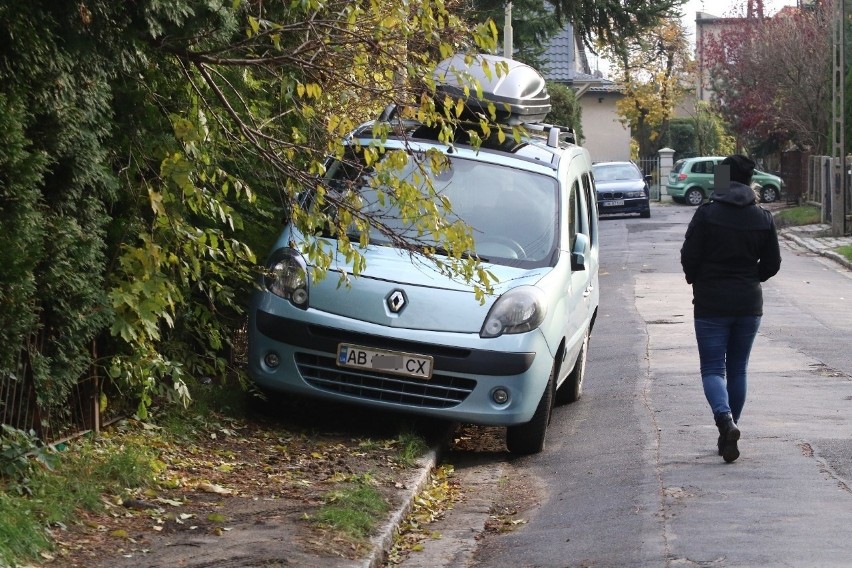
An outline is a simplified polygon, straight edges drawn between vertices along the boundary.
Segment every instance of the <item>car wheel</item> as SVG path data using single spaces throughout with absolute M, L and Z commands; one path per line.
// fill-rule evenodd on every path
M 557 405 L 562 405 L 575 402 L 581 398 L 582 393 L 586 367 L 588 346 L 589 342 L 589 332 L 586 331 L 580 351 L 575 362 L 574 367 L 563 383 L 559 387 L 556 392 L 555 400 Z
M 772 186 L 762 186 L 759 192 L 761 202 L 766 203 L 772 203 L 778 199 L 778 190 Z
M 698 206 L 703 202 L 704 198 L 702 191 L 697 188 L 691 188 L 685 195 L 685 199 L 687 203 L 694 206 Z
M 557 367 L 554 363 L 546 386 L 532 419 L 526 423 L 507 427 L 506 442 L 507 448 L 511 453 L 525 455 L 539 453 L 544 449 L 546 433 L 553 407 L 555 371 Z
M 649 218 L 651 217 L 651 213 L 650 210 L 648 210 L 640 213 L 640 217 L 643 218 Z

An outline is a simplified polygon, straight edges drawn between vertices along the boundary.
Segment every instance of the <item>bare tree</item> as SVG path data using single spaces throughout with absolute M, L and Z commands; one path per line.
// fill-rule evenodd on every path
M 719 110 L 739 137 L 741 145 L 752 147 L 791 144 L 801 148 L 824 149 L 830 129 L 831 73 L 831 8 L 821 5 L 812 10 L 786 10 L 769 19 L 746 18 L 730 22 L 718 37 L 709 39 L 706 46 L 706 54 L 711 84 Z

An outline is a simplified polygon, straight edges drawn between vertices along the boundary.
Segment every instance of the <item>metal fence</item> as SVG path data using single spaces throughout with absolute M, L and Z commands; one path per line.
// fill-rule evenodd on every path
M 73 387 L 66 400 L 52 405 L 45 402 L 23 356 L 14 372 L 0 373 L 0 423 L 27 432 L 32 431 L 44 443 L 53 443 L 91 431 L 98 432 L 103 425 L 113 421 L 118 417 L 127 415 L 127 409 L 113 405 L 105 410 L 100 407 L 100 394 L 114 395 L 108 385 L 99 384 L 99 376 L 95 374 L 81 378 Z M 121 397 L 115 396 L 110 399 L 118 402 Z
M 660 168 L 660 158 L 656 156 L 637 159 L 636 163 L 644 175 L 651 175 L 652 179 L 650 185 L 650 199 L 653 200 L 660 201 L 662 193 L 661 189 Z
M 12 375 L 0 376 L 0 423 L 25 431 L 33 431 L 40 440 L 49 443 L 71 436 L 80 432 L 97 429 L 99 418 L 96 403 L 95 389 L 91 379 L 79 382 L 75 387 L 68 401 L 60 408 L 49 408 L 40 403 L 37 391 L 32 381 Z
M 806 185 L 800 200 L 820 206 L 821 210 L 821 222 L 826 223 L 833 223 L 842 228 L 845 234 L 852 232 L 852 181 L 852 158 L 847 157 L 845 168 L 840 168 L 838 159 L 827 156 L 810 156 L 807 165 Z M 833 189 L 838 185 L 841 171 L 845 174 L 845 198 L 840 200 Z M 839 215 L 838 219 L 834 219 L 835 215 Z M 842 212 L 839 207 L 843 207 Z

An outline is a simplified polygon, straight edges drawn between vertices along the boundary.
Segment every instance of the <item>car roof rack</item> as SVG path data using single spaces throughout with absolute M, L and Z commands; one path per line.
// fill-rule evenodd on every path
M 562 142 L 572 144 L 576 144 L 576 137 L 573 128 L 566 126 L 540 122 L 525 122 L 517 125 L 523 127 L 528 131 L 534 133 L 541 133 L 547 136 L 547 145 L 554 148 L 558 148 Z M 388 104 L 377 117 L 376 122 L 388 122 L 397 121 L 402 128 L 408 130 L 422 126 L 421 124 L 414 120 L 404 120 L 400 118 L 398 105 L 393 104 Z M 369 122 L 356 129 L 363 134 L 365 127 L 371 126 L 373 122 Z M 465 125 L 478 126 L 478 123 L 462 121 L 459 125 Z M 507 126 L 504 123 L 499 126 Z
M 576 144 L 576 137 L 574 131 L 571 127 L 545 123 L 526 123 L 524 125 L 528 130 L 542 132 L 547 135 L 547 145 L 551 147 L 558 148 L 561 142 Z

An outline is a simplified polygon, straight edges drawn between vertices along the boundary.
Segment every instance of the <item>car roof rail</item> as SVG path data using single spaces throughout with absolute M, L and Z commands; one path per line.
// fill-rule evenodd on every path
M 576 144 L 576 139 L 574 131 L 571 127 L 545 123 L 527 123 L 523 125 L 530 130 L 542 132 L 547 134 L 547 145 L 558 149 L 560 141 Z

